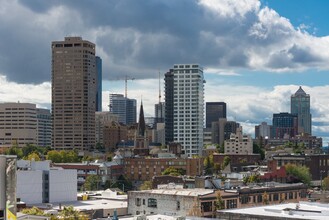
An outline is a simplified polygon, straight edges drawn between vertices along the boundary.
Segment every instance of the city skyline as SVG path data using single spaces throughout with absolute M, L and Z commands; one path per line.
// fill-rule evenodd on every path
M 6 30 L 1 33 L 2 39 L 7 39 L 0 43 L 2 50 L 0 65 L 0 102 L 26 102 L 35 103 L 40 107 L 50 108 L 50 100 L 51 54 L 49 46 L 51 41 L 69 36 L 79 36 L 96 43 L 97 53 L 103 60 L 103 110 L 107 110 L 109 93 L 124 93 L 124 80 L 116 80 L 124 75 L 135 77 L 134 81 L 128 81 L 128 97 L 139 100 L 143 97 L 144 110 L 146 117 L 154 114 L 154 106 L 158 101 L 158 73 L 160 72 L 163 87 L 163 74 L 175 63 L 199 63 L 204 69 L 205 83 L 205 102 L 227 102 L 228 118 L 240 121 L 246 133 L 253 133 L 254 126 L 264 121 L 271 122 L 272 113 L 289 112 L 290 96 L 301 86 L 311 97 L 311 110 L 313 121 L 312 133 L 328 140 L 329 122 L 329 106 L 327 105 L 329 86 L 326 82 L 328 72 L 327 37 L 329 30 L 325 26 L 327 2 L 319 1 L 313 5 L 305 1 L 247 1 L 201 1 L 183 1 L 174 3 L 165 1 L 145 1 L 138 3 L 131 1 L 100 1 L 89 8 L 84 1 L 79 5 L 75 5 L 73 1 L 45 2 L 39 1 L 27 2 L 19 1 L 1 2 L 3 12 L 0 17 L 3 22 L 0 28 Z M 294 10 L 297 3 L 302 9 Z M 182 11 L 184 16 L 177 15 Z M 160 16 L 155 15 L 161 12 Z

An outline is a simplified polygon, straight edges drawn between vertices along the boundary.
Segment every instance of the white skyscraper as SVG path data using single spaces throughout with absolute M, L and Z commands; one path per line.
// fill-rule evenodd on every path
M 201 152 L 203 145 L 203 136 L 204 114 L 204 83 L 203 70 L 198 64 L 175 64 L 173 70 L 173 111 L 173 141 L 180 143 L 188 156 L 197 155 L 201 154 Z M 166 103 L 169 101 L 166 97 Z M 170 87 L 166 87 L 168 90 Z

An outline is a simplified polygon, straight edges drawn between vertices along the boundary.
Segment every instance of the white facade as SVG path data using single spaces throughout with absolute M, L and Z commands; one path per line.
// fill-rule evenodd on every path
M 28 204 L 47 203 L 66 202 L 77 201 L 77 170 L 72 170 L 56 168 L 50 168 L 50 161 L 27 161 L 21 160 L 17 162 L 18 171 L 17 172 L 17 197 Z
M 198 64 L 175 64 L 173 69 L 174 73 L 174 96 L 173 100 L 174 106 L 174 142 L 180 143 L 188 156 L 197 155 L 201 155 L 203 144 L 204 107 L 204 83 L 203 70 Z
M 52 203 L 57 202 L 61 202 L 76 201 L 77 199 L 77 171 L 72 169 L 73 170 L 66 169 L 60 170 L 52 169 L 50 170 L 49 171 L 49 202 Z
M 242 133 L 242 128 L 241 126 L 236 130 L 236 134 L 232 133 L 231 132 L 230 139 L 225 141 L 224 142 L 224 150 L 225 154 L 252 154 L 253 152 L 253 143 L 252 139 L 250 135 L 246 135 Z
M 18 170 L 17 173 L 17 198 L 19 198 L 24 202 L 27 204 L 31 204 L 42 203 L 43 201 L 43 171 L 41 170 Z

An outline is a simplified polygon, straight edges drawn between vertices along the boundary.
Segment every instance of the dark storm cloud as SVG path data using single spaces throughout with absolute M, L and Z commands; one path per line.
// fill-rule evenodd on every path
M 303 44 L 303 37 L 308 37 L 297 32 L 287 20 L 279 16 L 276 12 L 265 7 L 259 7 L 259 2 L 255 0 L 230 1 L 226 0 L 210 2 L 191 0 L 145 0 L 141 1 L 131 0 L 109 0 L 89 1 L 85 0 L 75 1 L 71 0 L 55 1 L 34 0 L 34 1 L 18 0 L 20 1 L 2 1 L 0 17 L 0 36 L 2 40 L 0 44 L 0 74 L 5 74 L 10 81 L 36 83 L 50 80 L 50 45 L 52 40 L 61 40 L 68 35 L 77 35 L 96 43 L 97 54 L 103 58 L 104 72 L 104 79 L 114 79 L 120 77 L 124 74 L 137 78 L 155 78 L 159 69 L 163 72 L 171 68 L 174 63 L 199 63 L 205 67 L 221 69 L 244 68 L 271 70 L 287 70 L 306 65 L 313 65 L 322 56 L 315 56 L 313 52 L 302 49 L 308 47 L 293 47 L 296 34 L 300 36 L 296 45 Z

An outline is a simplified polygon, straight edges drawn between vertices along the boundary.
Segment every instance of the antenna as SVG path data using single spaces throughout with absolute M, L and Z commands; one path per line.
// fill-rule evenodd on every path
M 160 70 L 159 72 L 159 103 L 161 103 L 161 90 L 160 77 Z

